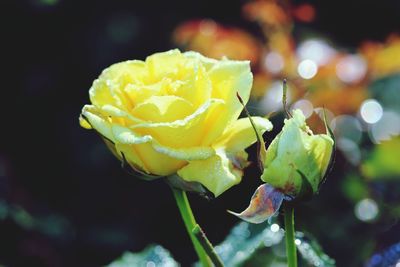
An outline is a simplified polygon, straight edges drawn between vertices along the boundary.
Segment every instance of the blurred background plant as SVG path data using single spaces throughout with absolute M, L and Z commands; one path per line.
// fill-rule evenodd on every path
M 320 118 L 322 106 L 328 110 L 328 120 L 336 135 L 338 150 L 333 171 L 317 196 L 311 202 L 302 204 L 296 213 L 297 243 L 303 266 L 333 266 L 333 258 L 338 266 L 399 266 L 400 217 L 400 54 L 400 6 L 397 0 L 373 1 L 274 1 L 207 1 L 190 2 L 178 0 L 162 1 L 99 1 L 27 0 L 3 2 L 0 14 L 6 69 L 0 107 L 3 116 L 0 146 L 0 266 L 96 266 L 109 264 L 118 257 L 110 266 L 127 266 L 134 264 L 153 266 L 176 266 L 178 261 L 185 267 L 196 259 L 167 186 L 161 180 L 148 184 L 125 174 L 98 138 L 80 129 L 77 120 L 81 106 L 88 101 L 87 93 L 93 79 L 107 66 L 115 62 L 133 58 L 142 58 L 157 51 L 164 51 L 177 46 L 184 50 L 196 50 L 210 57 L 250 60 L 254 77 L 253 95 L 248 107 L 253 115 L 271 114 L 276 133 L 265 135 L 269 143 L 282 126 L 281 87 L 283 77 L 289 80 L 289 99 L 291 107 L 302 109 L 313 129 L 324 130 Z M 215 200 L 207 201 L 195 195 L 190 196 L 196 216 L 228 266 L 285 266 L 280 217 L 259 226 L 245 224 L 226 213 L 226 209 L 243 210 L 255 188 L 261 183 L 256 166 L 250 166 L 242 183 Z

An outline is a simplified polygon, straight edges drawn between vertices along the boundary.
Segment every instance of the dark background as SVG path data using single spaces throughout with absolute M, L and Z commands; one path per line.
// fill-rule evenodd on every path
M 103 1 L 61 0 L 49 5 L 40 0 L 22 1 L 4 0 L 0 5 L 1 52 L 3 69 L 1 79 L 0 200 L 3 206 L 16 210 L 23 208 L 38 222 L 29 224 L 29 214 L 15 212 L 16 218 L 9 216 L 0 220 L 0 265 L 11 266 L 97 266 L 107 264 L 126 250 L 137 251 L 152 243 L 159 243 L 171 251 L 175 258 L 185 266 L 196 259 L 168 186 L 163 181 L 145 182 L 130 176 L 122 171 L 119 164 L 94 133 L 79 127 L 78 118 L 82 106 L 88 102 L 88 91 L 92 82 L 104 68 L 115 62 L 130 59 L 144 59 L 147 55 L 172 48 L 171 33 L 178 24 L 191 18 L 211 18 L 226 25 L 235 25 L 257 33 L 257 27 L 241 18 L 241 7 L 245 1 L 224 1 L 208 0 L 198 1 L 158 0 L 137 1 L 131 0 Z M 341 46 L 354 47 L 366 39 L 383 40 L 389 33 L 400 30 L 400 1 L 392 0 L 378 1 L 342 0 L 338 1 L 308 1 L 317 8 L 317 19 L 309 27 L 322 33 Z M 196 196 L 190 196 L 197 219 L 214 243 L 220 242 L 237 219 L 226 213 L 226 209 L 240 210 L 246 206 L 253 191 L 260 182 L 256 171 L 251 170 L 242 183 L 211 202 Z M 298 213 L 298 227 L 313 216 L 318 217 L 325 211 L 344 215 L 352 211 L 345 201 L 329 192 L 338 185 L 336 179 L 329 179 L 314 202 L 323 197 L 332 203 L 331 207 L 305 206 Z M 328 229 L 316 229 L 327 253 L 337 259 L 338 266 L 345 266 L 346 258 L 351 257 L 351 248 L 336 243 L 332 237 L 322 234 Z M 388 244 L 399 240 L 381 233 L 381 243 Z M 367 229 L 357 229 L 354 239 L 360 238 Z M 332 176 L 341 176 L 339 168 Z M 344 164 L 339 155 L 337 164 Z

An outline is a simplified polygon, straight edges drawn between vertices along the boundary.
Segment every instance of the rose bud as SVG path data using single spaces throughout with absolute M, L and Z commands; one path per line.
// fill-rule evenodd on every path
M 265 183 L 258 188 L 251 199 L 249 207 L 241 213 L 230 212 L 246 221 L 254 223 L 260 223 L 265 221 L 277 212 L 284 200 L 292 201 L 311 197 L 314 193 L 318 192 L 320 186 L 326 175 L 327 170 L 333 158 L 334 146 L 334 141 L 333 136 L 327 126 L 327 134 L 320 134 L 314 135 L 306 124 L 304 115 L 301 110 L 294 110 L 291 118 L 285 119 L 283 129 L 275 138 L 271 143 L 266 152 L 263 161 L 264 169 L 261 178 Z

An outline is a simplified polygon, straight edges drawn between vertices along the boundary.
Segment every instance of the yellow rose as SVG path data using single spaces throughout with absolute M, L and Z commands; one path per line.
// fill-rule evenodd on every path
M 205 57 L 195 52 L 181 53 L 178 49 L 165 52 L 153 54 L 144 61 L 137 60 L 127 61 L 115 64 L 104 70 L 89 90 L 91 105 L 85 105 L 81 113 L 80 122 L 82 127 L 95 130 L 103 137 L 111 150 L 122 161 L 124 157 L 132 167 L 145 173 L 160 176 L 168 176 L 176 173 L 186 182 L 199 182 L 217 196 L 232 186 L 240 182 L 242 174 L 242 168 L 246 163 L 247 155 L 244 149 L 256 141 L 256 136 L 248 119 L 238 119 L 243 107 L 237 99 L 237 92 L 247 103 L 252 83 L 249 61 L 216 60 Z M 272 124 L 264 118 L 254 117 L 257 127 L 260 132 L 272 129 Z

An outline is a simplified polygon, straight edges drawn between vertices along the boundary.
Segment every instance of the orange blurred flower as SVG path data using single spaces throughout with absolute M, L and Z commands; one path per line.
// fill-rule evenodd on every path
M 324 107 L 331 111 L 334 115 L 347 114 L 353 114 L 357 112 L 361 104 L 368 96 L 366 88 L 362 86 L 349 86 L 347 87 L 321 87 L 314 91 L 310 92 L 310 94 L 306 97 L 313 103 L 314 107 Z
M 315 77 L 311 80 L 308 81 L 311 83 L 317 84 L 322 83 L 328 84 L 332 87 L 345 87 L 349 84 L 353 85 L 360 84 L 365 82 L 368 74 L 367 63 L 362 55 L 356 54 L 350 54 L 337 52 L 334 56 L 332 56 L 326 64 L 318 66 L 318 71 Z
M 240 29 L 231 27 L 224 27 L 212 20 L 193 20 L 182 24 L 176 28 L 173 34 L 173 40 L 178 46 L 182 47 L 186 50 L 192 50 L 197 51 L 209 57 L 220 59 L 225 56 L 231 59 L 240 60 L 250 60 L 253 66 L 257 65 L 260 57 L 261 49 L 261 44 L 250 34 Z
M 380 77 L 400 72 L 400 36 L 396 35 L 391 35 L 385 43 L 369 42 L 364 43 L 361 48 L 361 51 L 366 58 L 372 75 L 376 77 Z
M 279 31 L 274 33 L 269 36 L 269 41 L 267 45 L 270 51 L 273 51 L 278 53 L 283 57 L 284 63 L 282 74 L 286 76 L 295 74 L 296 65 L 295 67 L 296 60 L 295 49 L 295 43 L 291 35 L 283 31 Z
M 312 22 L 315 18 L 316 14 L 315 10 L 313 6 L 309 4 L 301 4 L 301 5 L 294 7 L 291 12 L 294 18 L 302 22 L 308 22 L 306 23 Z
M 244 5 L 243 10 L 245 16 L 251 20 L 256 21 L 271 27 L 280 27 L 291 23 L 291 19 L 282 7 L 278 5 L 276 1 L 272 0 L 259 0 L 257 1 L 250 2 Z

